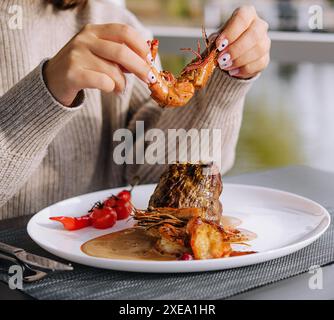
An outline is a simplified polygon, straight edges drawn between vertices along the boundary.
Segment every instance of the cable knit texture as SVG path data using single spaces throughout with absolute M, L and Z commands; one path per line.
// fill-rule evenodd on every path
M 113 160 L 113 151 L 118 142 L 113 141 L 113 135 L 116 129 L 125 128 L 135 131 L 136 121 L 144 121 L 145 129 L 159 128 L 167 132 L 167 129 L 213 128 L 221 129 L 222 147 L 221 168 L 224 173 L 233 165 L 236 144 L 242 117 L 242 110 L 245 96 L 253 80 L 240 80 L 230 77 L 220 70 L 216 70 L 207 87 L 195 95 L 187 107 L 176 109 L 162 109 L 150 98 L 150 94 L 145 84 L 132 76 L 127 76 L 127 90 L 123 95 L 103 94 L 97 90 L 87 90 L 79 98 L 74 108 L 66 108 L 56 101 L 49 92 L 43 80 L 42 70 L 45 59 L 54 55 L 87 23 L 123 23 L 131 25 L 147 38 L 151 38 L 150 32 L 145 29 L 132 14 L 123 8 L 99 0 L 90 0 L 85 10 L 57 11 L 43 0 L 5 0 L 0 2 L 0 182 L 0 219 L 31 214 L 57 201 L 80 194 L 127 184 L 134 175 L 139 175 L 144 183 L 158 181 L 163 165 L 136 164 L 126 165 L 117 165 Z M 12 28 L 10 22 L 15 12 L 12 5 L 21 6 L 23 15 L 22 28 Z M 136 144 L 141 143 L 144 137 L 136 135 Z M 166 156 L 171 151 L 167 149 Z

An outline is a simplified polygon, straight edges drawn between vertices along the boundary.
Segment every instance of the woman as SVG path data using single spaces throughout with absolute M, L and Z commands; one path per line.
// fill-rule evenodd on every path
M 169 128 L 214 128 L 221 129 L 223 139 L 221 165 L 222 171 L 226 172 L 233 164 L 236 143 L 241 121 L 244 98 L 255 76 L 268 65 L 270 42 L 267 33 L 268 25 L 258 17 L 253 7 L 242 7 L 235 11 L 216 41 L 217 48 L 221 51 L 219 63 L 207 87 L 194 97 L 186 107 L 178 109 L 161 109 L 151 98 L 147 88 L 151 67 L 151 59 L 146 41 L 152 37 L 130 12 L 113 4 L 96 0 L 2 0 L 0 4 L 1 31 L 0 36 L 0 93 L 0 219 L 33 213 L 54 202 L 72 196 L 92 191 L 126 184 L 135 175 L 139 175 L 143 183 L 157 180 L 161 172 L 161 167 L 139 163 L 131 165 L 117 165 L 114 161 L 112 155 L 117 142 L 113 142 L 113 134 L 119 127 L 134 130 L 136 121 L 144 121 L 145 129 L 158 128 L 165 130 Z M 136 137 L 137 143 L 142 137 Z

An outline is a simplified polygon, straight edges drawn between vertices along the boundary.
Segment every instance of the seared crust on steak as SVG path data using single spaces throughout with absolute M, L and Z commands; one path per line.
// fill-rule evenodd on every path
M 219 200 L 219 197 L 222 191 L 222 178 L 216 165 L 212 163 L 204 164 L 206 163 L 176 163 L 169 166 L 160 178 L 159 182 L 149 202 L 149 209 L 168 207 L 171 208 L 202 208 L 205 212 L 205 219 L 219 224 L 222 213 L 222 206 Z

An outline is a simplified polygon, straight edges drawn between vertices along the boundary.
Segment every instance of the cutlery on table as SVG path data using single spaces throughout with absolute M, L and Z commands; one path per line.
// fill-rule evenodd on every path
M 24 249 L 15 247 L 4 243 L 0 242 L 0 253 L 4 254 L 9 255 L 15 258 L 20 262 L 30 267 L 34 267 L 39 268 L 43 270 L 60 271 L 72 271 L 73 267 L 69 264 L 60 263 L 54 260 L 36 255 L 25 251 Z
M 16 265 L 20 265 L 22 267 L 23 271 L 23 281 L 27 283 L 29 283 L 40 280 L 46 276 L 47 276 L 47 273 L 39 270 L 34 269 L 28 265 L 21 262 L 20 262 L 14 258 L 0 253 L 0 259 L 2 259 L 12 263 Z

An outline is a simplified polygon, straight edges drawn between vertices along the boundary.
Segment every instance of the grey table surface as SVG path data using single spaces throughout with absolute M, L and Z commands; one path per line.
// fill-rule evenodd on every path
M 231 183 L 238 183 L 256 185 L 280 189 L 298 194 L 306 197 L 318 202 L 324 206 L 334 206 L 334 173 L 319 170 L 304 166 L 293 166 L 280 169 L 225 178 L 224 181 Z M 334 299 L 334 264 L 322 268 L 323 276 L 323 289 L 310 289 L 308 285 L 312 274 L 306 273 L 257 289 L 235 296 L 230 299 L 257 299 L 261 300 L 300 299 Z
M 304 166 L 292 166 L 284 168 L 224 178 L 224 182 L 257 185 L 279 189 L 291 192 L 307 197 L 324 205 L 334 207 L 334 173 L 327 172 Z M 231 299 L 235 300 L 238 299 L 257 299 L 261 300 L 264 299 L 268 300 L 273 299 L 334 299 L 334 264 L 322 268 L 323 274 L 323 289 L 317 289 L 311 290 L 308 285 L 311 274 L 307 273 L 303 274 L 235 296 Z M 7 285 L 0 283 L 0 299 L 29 299 L 29 297 L 20 292 L 10 290 Z M 6 222 L 0 222 L 0 229 L 1 225 Z

